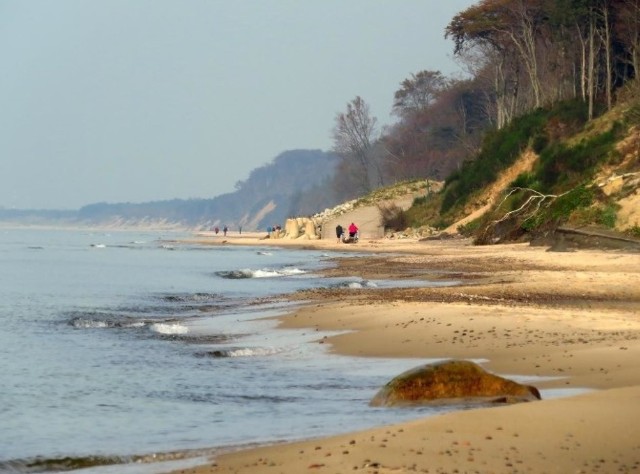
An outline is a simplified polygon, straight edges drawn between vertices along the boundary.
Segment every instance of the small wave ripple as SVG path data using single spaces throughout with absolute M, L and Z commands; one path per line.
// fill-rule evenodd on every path
M 146 321 L 133 318 L 120 318 L 113 316 L 107 316 L 96 313 L 87 314 L 75 316 L 68 320 L 68 324 L 78 329 L 91 329 L 114 328 L 138 328 L 146 326 Z
M 220 301 L 224 299 L 222 295 L 214 293 L 206 293 L 201 292 L 197 293 L 184 293 L 160 295 L 156 298 L 164 302 L 171 303 L 212 303 Z
M 361 289 L 366 288 L 378 288 L 378 284 L 376 282 L 367 280 L 363 280 L 361 281 L 346 281 L 338 283 L 333 286 L 335 288 Z
M 103 466 L 115 466 L 120 465 L 125 466 L 162 463 L 192 459 L 213 455 L 218 450 L 214 449 L 191 449 L 185 450 L 143 454 L 137 454 L 125 456 L 107 455 L 70 456 L 60 457 L 38 457 L 0 461 L 0 472 L 15 473 L 48 473 L 81 470 L 96 468 Z M 144 472 L 157 472 L 153 470 Z
M 72 457 L 68 457 L 50 458 L 38 457 L 27 459 L 20 459 L 5 461 L 0 461 L 0 472 L 31 473 L 41 473 L 67 471 L 102 466 L 127 463 L 132 461 L 130 457 L 108 456 L 86 456 Z
M 196 357 L 206 358 L 204 357 L 219 358 L 250 357 L 260 357 L 274 355 L 282 352 L 283 349 L 258 347 L 247 347 L 243 348 L 238 348 L 220 349 L 196 353 Z

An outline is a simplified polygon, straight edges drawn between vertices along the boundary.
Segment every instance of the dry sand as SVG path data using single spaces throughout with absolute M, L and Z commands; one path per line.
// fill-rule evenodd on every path
M 177 471 L 183 473 L 408 473 L 617 473 L 640 472 L 640 254 L 602 250 L 584 250 L 558 253 L 523 244 L 477 247 L 464 240 L 419 242 L 415 241 L 364 240 L 354 245 L 337 244 L 333 239 L 320 241 L 258 241 L 260 235 L 228 236 L 224 244 L 275 245 L 371 252 L 366 256 L 340 258 L 330 275 L 358 275 L 364 278 L 423 279 L 461 282 L 457 287 L 308 291 L 291 296 L 302 303 L 300 308 L 280 321 L 282 326 L 346 331 L 340 335 L 318 340 L 339 353 L 362 356 L 365 364 L 367 356 L 486 359 L 485 368 L 499 374 L 535 375 L 550 378 L 536 385 L 540 388 L 589 388 L 586 394 L 522 404 L 462 411 L 335 437 L 249 449 L 218 456 L 205 466 Z M 204 244 L 223 244 L 220 236 L 195 239 Z

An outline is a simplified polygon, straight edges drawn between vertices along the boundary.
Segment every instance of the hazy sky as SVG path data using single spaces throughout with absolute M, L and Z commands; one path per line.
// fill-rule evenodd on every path
M 358 94 L 366 101 L 381 124 L 394 122 L 390 112 L 394 92 L 408 75 L 427 68 L 449 75 L 459 72 L 452 58 L 453 43 L 444 39 L 444 28 L 455 14 L 477 2 L 473 0 L 10 0 L 0 1 L 0 207 L 74 209 L 93 202 L 138 202 L 161 199 L 211 197 L 234 190 L 235 182 L 246 179 L 251 170 L 269 162 L 282 151 L 299 148 L 330 150 L 335 117 Z

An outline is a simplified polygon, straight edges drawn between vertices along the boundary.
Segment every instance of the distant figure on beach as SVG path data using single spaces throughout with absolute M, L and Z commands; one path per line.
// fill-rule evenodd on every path
M 349 227 L 348 230 L 350 239 L 357 240 L 356 238 L 358 231 L 358 227 L 352 222 Z
M 339 224 L 338 224 L 335 229 L 336 231 L 337 243 L 340 243 L 342 240 L 342 236 L 343 238 L 344 231 L 343 227 Z
M 242 226 L 239 226 L 239 234 L 242 234 Z
M 219 228 L 217 225 L 214 229 L 215 234 L 217 235 L 219 232 Z
M 227 235 L 228 227 L 225 225 L 223 229 L 223 233 L 225 237 Z

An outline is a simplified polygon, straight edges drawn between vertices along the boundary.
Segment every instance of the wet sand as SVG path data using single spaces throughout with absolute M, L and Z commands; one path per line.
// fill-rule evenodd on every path
M 368 356 L 485 359 L 484 367 L 503 376 L 513 374 L 545 377 L 534 385 L 541 389 L 571 389 L 586 392 L 578 395 L 523 404 L 461 411 L 334 437 L 250 449 L 218 456 L 202 467 L 175 471 L 186 473 L 345 473 L 349 472 L 382 473 L 426 472 L 431 473 L 597 473 L 640 472 L 640 272 L 640 254 L 606 250 L 581 250 L 573 252 L 548 252 L 546 248 L 519 244 L 477 247 L 464 240 L 418 242 L 362 239 L 357 245 L 338 244 L 334 241 L 267 241 L 245 235 L 242 239 L 201 237 L 194 240 L 204 244 L 276 245 L 333 250 L 365 252 L 367 256 L 341 258 L 328 276 L 359 276 L 366 279 L 410 279 L 461 282 L 458 286 L 422 288 L 372 289 L 331 289 L 300 292 L 290 297 L 302 303 L 298 310 L 281 319 L 280 326 L 324 330 L 345 330 L 343 334 L 317 340 L 341 354 L 362 356 L 363 364 Z

